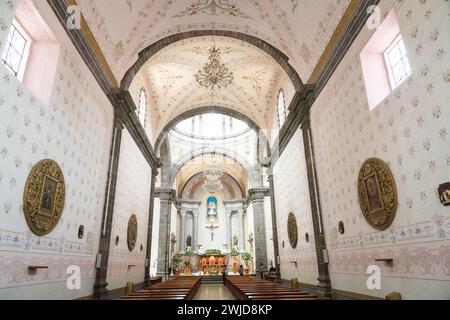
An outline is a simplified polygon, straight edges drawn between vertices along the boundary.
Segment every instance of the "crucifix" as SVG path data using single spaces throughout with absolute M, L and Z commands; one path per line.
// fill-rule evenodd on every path
M 218 229 L 219 228 L 218 226 L 214 226 L 212 223 L 211 225 L 206 227 L 206 228 L 210 230 L 211 234 L 211 242 L 215 241 L 214 240 L 214 229 Z

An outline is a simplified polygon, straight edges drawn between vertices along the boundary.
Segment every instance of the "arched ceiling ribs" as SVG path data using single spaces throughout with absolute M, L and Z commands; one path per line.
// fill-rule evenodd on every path
M 181 187 L 178 191 L 182 199 L 187 200 L 198 200 L 199 197 L 202 191 L 203 184 L 205 180 L 204 175 L 205 171 L 201 171 L 192 175 Z M 220 179 L 223 187 L 222 191 L 224 194 L 225 200 L 236 200 L 240 199 L 245 198 L 246 194 L 243 186 L 231 175 L 226 172 L 225 171 L 223 175 Z
M 195 31 L 185 32 L 172 35 L 158 41 L 147 47 L 140 52 L 138 59 L 130 69 L 125 74 L 121 82 L 121 89 L 128 90 L 135 76 L 146 62 L 161 50 L 174 43 L 187 39 L 192 38 L 209 36 L 226 37 L 243 41 L 263 51 L 274 59 L 286 73 L 290 79 L 296 91 L 298 92 L 302 90 L 304 85 L 294 68 L 290 65 L 288 57 L 282 52 L 267 42 L 256 37 L 243 33 L 225 30 L 197 30 Z
M 245 167 L 245 165 L 227 155 L 218 153 L 205 153 L 201 154 L 198 154 L 188 159 L 184 159 L 182 163 L 181 160 L 176 171 L 172 171 L 171 185 L 173 187 L 176 179 L 176 186 L 177 190 L 181 191 L 189 179 L 198 174 L 204 172 L 209 169 L 210 165 L 213 164 L 220 170 L 229 176 L 233 178 L 240 187 L 240 188 L 244 195 L 248 187 L 249 175 L 253 173 L 252 171 Z
M 171 166 L 173 174 L 173 179 L 175 179 L 176 174 L 188 163 L 200 157 L 205 156 L 211 155 L 216 156 L 214 155 L 222 156 L 228 160 L 232 160 L 230 164 L 238 163 L 248 173 L 252 172 L 254 167 L 244 158 L 235 153 L 233 153 L 228 150 L 222 148 L 212 147 L 208 147 L 195 150 L 181 158 L 175 163 Z M 204 163 L 205 167 L 210 163 Z
M 247 124 L 250 128 L 254 130 L 257 136 L 257 144 L 256 148 L 257 152 L 257 159 L 261 164 L 265 164 L 270 157 L 271 149 L 270 144 L 264 131 L 249 117 L 234 110 L 228 108 L 216 106 L 209 106 L 205 107 L 200 107 L 186 112 L 178 116 L 168 123 L 164 129 L 160 133 L 156 140 L 155 147 L 156 152 L 161 155 L 161 151 L 160 149 L 163 142 L 166 141 L 171 130 L 174 129 L 177 124 L 187 119 L 203 114 L 209 114 L 216 113 L 232 117 L 240 120 Z

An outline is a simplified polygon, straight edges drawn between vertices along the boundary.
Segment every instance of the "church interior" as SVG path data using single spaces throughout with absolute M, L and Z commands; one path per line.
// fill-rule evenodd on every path
M 450 300 L 450 2 L 441 0 L 1 0 L 0 9 L 0 300 L 9 300 L 307 300 Z

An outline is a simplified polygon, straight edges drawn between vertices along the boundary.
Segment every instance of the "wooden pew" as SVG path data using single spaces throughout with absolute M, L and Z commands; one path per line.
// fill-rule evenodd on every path
M 228 276 L 226 279 L 226 285 L 233 293 L 237 297 L 242 300 L 323 300 L 325 299 L 305 292 L 301 292 L 296 289 L 291 288 L 265 280 L 252 277 L 234 276 Z
M 150 287 L 147 287 L 142 290 L 135 292 L 120 298 L 126 300 L 192 300 L 196 293 L 201 283 L 201 278 L 197 277 L 190 277 L 188 278 L 178 279 L 156 284 Z

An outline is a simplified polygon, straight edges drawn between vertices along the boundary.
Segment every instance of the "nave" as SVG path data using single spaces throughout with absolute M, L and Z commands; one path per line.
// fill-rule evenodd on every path
M 335 300 L 450 300 L 450 2 L 443 0 L 5 0 L 0 1 L 0 300 L 74 300 L 219 299 L 256 299 Z M 224 288 L 218 282 L 224 272 L 227 276 Z

